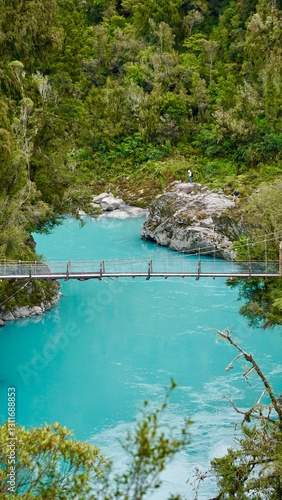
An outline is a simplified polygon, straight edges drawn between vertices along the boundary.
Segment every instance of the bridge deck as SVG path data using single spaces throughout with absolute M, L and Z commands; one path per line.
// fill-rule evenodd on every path
M 281 266 L 278 261 L 269 261 L 237 262 L 218 259 L 198 258 L 184 255 L 180 257 L 176 255 L 165 260 L 134 260 L 128 261 L 124 260 L 94 261 L 57 261 L 41 263 L 37 262 L 9 261 L 0 261 L 0 280 L 9 279 L 24 279 L 65 280 L 74 279 L 81 280 L 109 278 L 146 278 L 147 280 L 151 278 L 188 277 L 210 277 L 214 278 L 219 277 L 225 278 L 234 277 L 250 278 L 251 277 L 281 277 L 282 273 Z

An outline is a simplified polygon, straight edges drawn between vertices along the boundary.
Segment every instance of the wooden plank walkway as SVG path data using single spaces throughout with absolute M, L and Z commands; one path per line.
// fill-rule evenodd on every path
M 224 278 L 239 277 L 243 278 L 260 277 L 282 277 L 281 264 L 277 261 L 261 261 L 239 262 L 216 259 L 191 257 L 183 255 L 179 257 L 157 260 L 134 260 L 84 261 L 56 261 L 43 263 L 23 261 L 0 261 L 0 280 L 12 279 L 21 280 L 25 279 L 32 280 L 36 279 L 53 280 L 63 280 L 76 279 L 82 281 L 91 279 L 118 278 L 144 278 L 148 280 L 152 278 L 187 277 L 193 277 L 197 279 L 201 277 Z

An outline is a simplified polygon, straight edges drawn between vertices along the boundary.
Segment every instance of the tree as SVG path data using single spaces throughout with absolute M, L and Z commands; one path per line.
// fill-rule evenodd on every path
M 258 500 L 280 500 L 282 495 L 282 394 L 276 397 L 268 381 L 258 365 L 252 355 L 246 352 L 233 340 L 230 331 L 218 331 L 219 336 L 237 349 L 239 353 L 229 364 L 226 368 L 226 372 L 234 367 L 233 363 L 242 356 L 250 365 L 243 374 L 246 380 L 251 372 L 255 372 L 262 382 L 263 391 L 255 405 L 246 411 L 240 410 L 233 401 L 228 398 L 236 412 L 244 416 L 241 425 L 241 435 L 236 441 L 238 447 L 228 449 L 227 454 L 220 458 L 214 458 L 211 462 L 211 472 L 216 478 L 219 492 L 212 500 L 243 500 L 251 498 Z M 266 393 L 271 402 L 263 406 L 261 402 L 262 398 Z
M 132 21 L 138 32 L 143 36 L 147 36 L 150 32 L 150 20 L 152 20 L 158 24 L 162 22 L 165 23 L 171 27 L 177 39 L 181 38 L 183 34 L 183 22 L 182 18 L 183 14 L 183 2 L 180 0 L 173 1 L 169 0 L 147 0 L 143 1 L 137 0 L 124 0 L 122 4 L 124 11 L 128 13 L 132 17 Z
M 281 240 L 282 228 L 282 210 L 281 193 L 282 183 L 279 179 L 271 184 L 262 183 L 258 188 L 250 197 L 248 201 L 241 209 L 241 215 L 247 231 L 247 236 L 242 237 L 235 245 L 238 260 L 254 260 L 263 261 L 259 264 L 268 272 L 277 272 L 277 262 L 279 258 L 279 245 Z M 241 279 L 227 280 L 227 285 L 233 288 L 238 288 L 239 294 L 239 299 L 243 299 L 244 303 L 240 309 L 240 313 L 246 317 L 251 326 L 262 326 L 264 328 L 282 324 L 282 279 L 278 278 L 253 278 L 249 280 Z
M 65 428 L 56 423 L 52 425 L 26 431 L 24 427 L 17 427 L 13 421 L 9 421 L 0 428 L 0 462 L 1 466 L 0 473 L 0 493 L 3 500 L 20 498 L 27 499 L 35 496 L 42 498 L 76 499 L 81 492 L 89 493 L 90 489 L 89 482 L 90 471 L 94 480 L 102 476 L 104 468 L 108 465 L 96 447 L 70 439 L 72 433 Z
M 1 41 L 1 51 L 4 61 L 9 61 L 19 59 L 24 63 L 25 67 L 29 69 L 44 59 L 44 63 L 51 52 L 56 49 L 56 38 L 54 34 L 57 25 L 55 17 L 57 0 L 33 0 L 29 2 L 19 2 L 16 0 L 4 1 L 4 5 L 1 9 L 2 32 Z
M 212 76 L 213 66 L 214 60 L 216 56 L 218 47 L 218 42 L 213 40 L 207 40 L 209 41 L 204 40 L 203 43 L 204 52 L 206 53 L 206 56 L 208 60 L 209 70 L 209 85 L 211 85 L 212 81 Z
M 279 244 L 282 232 L 282 202 L 281 197 L 282 181 L 279 179 L 270 184 L 264 183 L 259 185 L 257 190 L 251 196 L 247 203 L 243 206 L 242 211 L 244 222 L 248 228 L 248 233 L 249 247 L 245 246 L 245 253 L 242 247 L 241 252 L 246 255 L 248 250 L 252 258 L 267 260 L 277 260 L 279 256 Z
M 188 13 L 186 17 L 185 15 L 184 22 L 186 26 L 187 24 L 187 27 L 188 35 L 191 36 L 193 31 L 193 29 L 194 27 L 202 22 L 204 18 L 203 14 L 198 10 L 194 9 Z
M 243 299 L 245 303 L 240 309 L 240 313 L 247 318 L 249 326 L 254 327 L 260 327 L 267 328 L 282 324 L 282 280 L 279 278 L 260 278 L 242 279 L 236 278 L 233 280 L 228 280 L 227 285 L 238 289 L 238 300 Z
M 10 421 L 0 427 L 0 495 L 3 500 L 23 498 L 27 500 L 36 496 L 42 498 L 57 498 L 63 500 L 75 499 L 92 500 L 113 500 L 118 497 L 127 500 L 141 500 L 161 484 L 160 475 L 168 462 L 182 449 L 186 448 L 190 440 L 188 432 L 190 421 L 185 420 L 182 429 L 176 429 L 162 421 L 169 397 L 176 385 L 173 380 L 161 406 L 151 410 L 145 400 L 141 419 L 137 421 L 133 430 L 128 432 L 122 444 L 128 458 L 127 470 L 122 473 L 116 473 L 112 464 L 103 456 L 95 446 L 75 440 L 71 432 L 57 423 L 36 429 L 27 430 Z M 179 500 L 180 496 L 174 495 L 170 500 Z

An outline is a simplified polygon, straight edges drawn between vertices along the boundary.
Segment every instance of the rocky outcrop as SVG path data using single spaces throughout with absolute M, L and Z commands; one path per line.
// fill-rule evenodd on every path
M 143 215 L 147 214 L 147 210 L 137 207 L 128 205 L 124 202 L 122 198 L 115 197 L 112 193 L 108 192 L 107 194 L 106 192 L 94 197 L 91 206 L 95 209 L 102 209 L 102 213 L 99 217 L 107 217 L 123 219 L 130 217 L 139 217 Z
M 2 326 L 8 321 L 13 321 L 17 319 L 37 316 L 41 315 L 48 310 L 56 306 L 59 300 L 61 294 L 60 291 L 61 284 L 57 281 L 48 284 L 48 291 L 47 295 L 43 287 L 41 290 L 39 284 L 34 281 L 28 285 L 29 286 L 25 289 L 27 300 L 33 301 L 34 288 L 36 285 L 36 291 L 38 299 L 38 303 L 33 305 L 16 305 L 16 303 L 13 303 L 13 299 L 11 299 L 10 303 L 0 310 L 0 326 Z
M 9 310 L 1 314 L 1 318 L 3 322 L 7 321 L 11 321 L 22 318 L 32 317 L 36 316 L 41 315 L 48 310 L 56 306 L 59 300 L 59 296 L 51 301 L 43 303 L 43 302 L 38 306 L 22 306 L 16 307 L 12 310 L 13 311 Z
M 242 231 L 235 217 L 236 207 L 234 199 L 218 191 L 213 191 L 199 184 L 189 184 L 176 181 L 169 186 L 166 191 L 155 200 L 149 208 L 148 218 L 143 225 L 141 235 L 142 239 L 151 240 L 177 251 L 188 252 L 200 250 L 202 254 L 211 255 L 227 259 L 234 258 L 235 254 L 232 248 L 233 241 L 238 238 Z

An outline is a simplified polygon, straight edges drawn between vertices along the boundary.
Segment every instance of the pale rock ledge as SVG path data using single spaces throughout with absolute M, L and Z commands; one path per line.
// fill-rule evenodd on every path
M 111 218 L 124 219 L 130 217 L 139 217 L 147 214 L 147 210 L 134 206 L 127 205 L 122 198 L 118 198 L 114 196 L 111 192 L 105 192 L 98 195 L 99 196 L 94 196 L 91 204 L 93 208 L 98 208 L 102 209 L 102 213 L 99 217 L 105 218 L 106 217 Z

